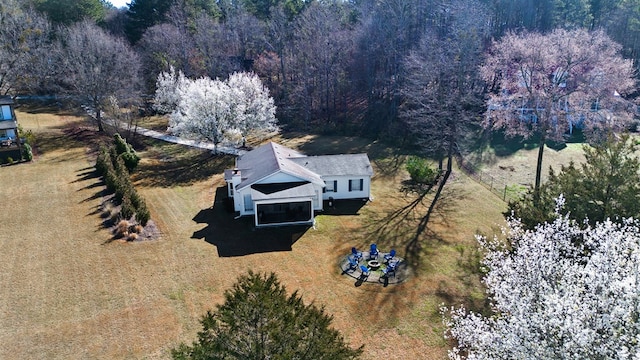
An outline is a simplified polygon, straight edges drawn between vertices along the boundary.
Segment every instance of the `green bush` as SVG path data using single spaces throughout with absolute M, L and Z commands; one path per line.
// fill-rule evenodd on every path
M 120 155 L 128 171 L 128 172 L 132 172 L 137 166 L 140 160 L 139 156 L 136 154 L 132 152 L 127 152 Z
M 121 135 L 117 133 L 114 135 L 114 139 L 113 144 L 115 145 L 115 149 L 118 155 L 125 153 L 129 150 L 128 145 L 124 139 L 120 136 Z
M 150 218 L 150 213 L 143 198 L 137 193 L 129 177 L 129 172 L 137 165 L 139 158 L 128 144 L 117 134 L 114 140 L 114 146 L 108 147 L 103 146 L 101 147 L 96 160 L 96 170 L 103 176 L 107 190 L 111 193 L 114 193 L 114 202 L 121 205 L 120 216 L 123 219 L 129 219 L 135 214 L 136 218 L 141 225 L 146 225 Z
M 119 180 L 118 176 L 114 170 L 109 168 L 104 176 L 104 180 L 107 190 L 111 193 L 115 192 L 118 185 Z
M 35 136 L 31 130 L 24 131 L 24 129 L 20 126 L 22 125 L 18 125 L 18 131 L 19 137 L 25 141 L 25 144 L 34 144 L 35 140 Z
M 144 205 L 137 209 L 136 214 L 136 219 L 142 226 L 146 226 L 146 225 L 150 219 L 150 213 L 148 209 L 144 203 L 143 202 Z
M 33 154 L 31 146 L 27 143 L 26 142 L 23 146 L 22 150 L 23 158 L 27 161 L 31 161 L 33 158 Z
M 136 153 L 132 146 L 125 141 L 119 134 L 114 134 L 114 148 L 117 155 L 122 158 L 126 167 L 128 172 L 132 172 L 137 166 L 140 160 L 140 158 Z
M 141 203 L 142 205 L 144 202 L 144 201 L 138 193 L 134 190 L 130 195 L 130 199 L 132 204 L 136 209 L 141 207 Z
M 419 183 L 429 184 L 434 182 L 437 175 L 437 171 L 430 166 L 427 160 L 420 157 L 414 156 L 410 156 L 406 162 L 406 169 L 410 175 L 411 178 L 414 182 Z
M 112 153 L 110 153 L 113 165 L 117 173 L 120 174 L 128 176 L 128 171 L 126 170 L 126 166 L 123 159 L 113 151 L 110 152 Z
M 114 190 L 114 198 L 116 203 L 121 204 L 124 198 L 129 194 L 131 190 L 125 182 L 121 181 L 121 179 L 118 179 L 117 183 L 116 181 L 116 186 Z
M 95 168 L 99 175 L 105 176 L 108 170 L 113 168 L 110 157 L 109 156 L 109 152 L 107 148 L 101 145 L 99 152 L 97 156 Z
M 125 196 L 122 200 L 121 208 L 120 213 L 121 218 L 127 220 L 131 218 L 135 212 L 135 210 L 130 200 L 129 196 Z

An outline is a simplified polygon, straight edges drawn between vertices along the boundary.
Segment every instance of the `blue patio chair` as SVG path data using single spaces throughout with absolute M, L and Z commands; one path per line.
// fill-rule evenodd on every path
M 386 267 L 382 270 L 383 274 L 382 276 L 384 277 L 388 277 L 392 272 L 394 277 L 395 277 L 396 271 L 396 267 L 395 265 L 393 266 L 388 266 Z
M 388 263 L 387 267 L 393 268 L 395 270 L 397 267 L 399 263 L 399 261 L 397 260 L 392 260 Z
M 355 247 L 352 247 L 351 251 L 353 256 L 357 262 L 358 261 L 362 258 L 362 252 L 358 251 Z
M 360 265 L 360 268 L 362 272 L 362 277 L 368 277 L 370 273 L 370 269 L 366 266 L 364 265 Z
M 394 249 L 392 249 L 389 254 L 384 255 L 384 259 L 386 263 L 389 263 L 389 261 L 393 260 L 396 254 L 396 250 Z
M 374 242 L 370 247 L 369 260 L 374 260 L 378 258 L 378 253 L 377 246 Z
M 387 266 L 386 268 L 382 269 L 382 277 L 389 277 L 390 274 L 393 273 L 393 277 L 396 277 L 396 268 L 390 267 L 392 266 Z
M 349 267 L 348 270 L 352 271 L 358 268 L 359 263 L 358 262 L 353 256 L 348 256 Z
M 383 272 L 383 277 L 387 277 L 390 275 L 389 274 L 393 273 L 394 278 L 395 277 L 397 268 L 399 261 L 395 260 L 391 260 L 393 261 L 389 261 L 387 267 L 386 267 L 382 270 Z

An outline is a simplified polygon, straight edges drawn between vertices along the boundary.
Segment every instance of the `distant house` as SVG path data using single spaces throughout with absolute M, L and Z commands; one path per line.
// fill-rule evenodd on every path
M 17 160 L 21 158 L 20 143 L 18 132 L 18 125 L 14 110 L 14 100 L 9 96 L 0 96 L 0 159 L 4 159 L 6 161 L 10 156 L 13 160 Z
M 9 96 L 0 96 L 0 143 L 2 146 L 6 146 L 10 145 L 16 141 L 18 132 L 17 127 L 17 122 L 14 111 L 14 103 L 13 99 Z
M 368 200 L 370 196 L 371 179 L 373 172 L 368 156 L 364 154 L 309 156 L 275 143 L 271 142 L 237 157 L 235 169 L 225 170 L 225 178 L 228 188 L 228 196 L 233 199 L 234 209 L 240 216 L 253 216 L 255 226 L 265 226 L 299 224 L 312 224 L 314 220 L 314 212 L 323 210 L 323 200 L 352 199 L 361 199 Z

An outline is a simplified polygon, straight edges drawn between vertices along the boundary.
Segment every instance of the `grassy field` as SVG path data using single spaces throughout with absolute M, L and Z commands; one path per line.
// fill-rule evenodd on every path
M 103 186 L 93 172 L 93 155 L 88 145 L 96 142 L 92 127 L 76 117 L 20 112 L 17 117 L 24 128 L 33 130 L 38 138 L 34 162 L 0 168 L 0 225 L 0 344 L 0 358 L 59 359 L 166 359 L 175 345 L 195 339 L 201 315 L 222 301 L 222 293 L 246 270 L 275 272 L 290 291 L 299 290 L 305 301 L 323 305 L 334 318 L 334 325 L 353 346 L 365 345 L 365 358 L 410 359 L 445 359 L 448 346 L 444 339 L 439 309 L 441 304 L 465 304 L 480 311 L 486 305 L 477 270 L 476 233 L 492 234 L 500 228 L 505 204 L 481 186 L 455 170 L 424 230 L 415 232 L 429 205 L 429 195 L 411 211 L 401 211 L 417 197 L 403 189 L 403 158 L 385 145 L 357 138 L 300 136 L 290 135 L 275 140 L 309 154 L 367 151 L 374 164 L 373 201 L 358 207 L 318 216 L 316 228 L 253 230 L 246 220 L 236 220 L 224 209 L 222 170 L 233 163 L 232 157 L 216 156 L 170 144 L 142 141 L 140 170 L 133 176 L 140 193 L 145 197 L 160 233 L 157 240 L 131 243 L 111 241 L 111 233 L 103 227 L 100 209 Z M 385 287 L 373 283 L 355 287 L 355 280 L 339 273 L 338 262 L 353 246 L 364 248 L 374 241 L 382 251 L 394 248 L 412 264 L 413 274 L 406 283 Z

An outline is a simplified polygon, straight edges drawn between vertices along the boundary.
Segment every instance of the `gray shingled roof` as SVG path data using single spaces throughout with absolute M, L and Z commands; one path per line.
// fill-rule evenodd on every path
M 343 154 L 339 155 L 333 155 L 311 156 L 300 158 L 293 158 L 292 161 L 322 176 L 373 176 L 373 170 L 367 154 Z
M 241 173 L 241 181 L 238 190 L 251 185 L 268 176 L 281 172 L 316 184 L 325 185 L 321 177 L 334 176 L 373 176 L 373 170 L 367 154 L 355 154 L 308 156 L 289 148 L 275 143 L 270 142 L 238 157 L 235 164 Z M 232 174 L 225 172 L 225 180 Z
M 278 172 L 282 172 L 317 184 L 324 184 L 319 175 L 292 161 L 292 159 L 306 156 L 296 151 L 275 143 L 270 142 L 238 157 L 236 164 L 241 173 L 241 181 L 237 188 L 240 189 L 253 184 L 262 179 Z

